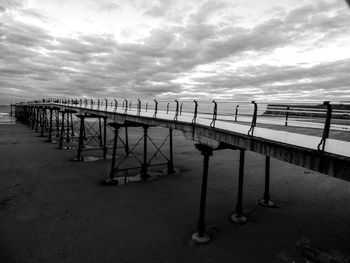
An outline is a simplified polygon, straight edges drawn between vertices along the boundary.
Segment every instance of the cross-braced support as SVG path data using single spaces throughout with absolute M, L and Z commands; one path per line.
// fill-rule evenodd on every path
M 47 128 L 47 122 L 48 124 L 47 117 L 48 117 L 47 114 L 47 108 L 48 107 L 44 106 L 41 108 L 40 119 L 40 127 L 41 129 L 39 138 L 40 137 L 44 137 L 44 132 L 46 132 Z
M 107 117 L 100 115 L 88 114 L 90 115 L 76 115 L 80 120 L 79 138 L 78 143 L 77 157 L 72 161 L 94 161 L 100 159 L 100 158 L 93 156 L 87 156 L 83 152 L 102 151 L 102 158 L 106 159 L 108 150 L 107 143 Z M 102 118 L 103 122 L 100 122 Z
M 58 107 L 53 106 L 48 108 L 49 112 L 48 119 L 48 139 L 45 141 L 51 143 L 55 142 L 52 139 L 54 130 L 58 131 L 57 132 L 57 138 L 59 135 L 59 112 L 60 108 Z M 53 126 L 56 125 L 56 127 Z
M 72 110 L 62 110 L 61 112 L 60 110 L 61 116 L 61 125 L 59 141 L 59 149 L 73 149 L 76 147 L 70 144 L 73 142 L 73 136 L 75 135 L 74 130 L 74 128 L 72 118 L 72 114 L 76 113 L 76 111 Z M 64 146 L 64 141 L 66 144 L 66 146 Z M 65 124 L 66 121 L 66 126 Z
M 238 192 L 236 208 L 235 212 L 230 218 L 232 222 L 240 224 L 245 223 L 247 222 L 247 218 L 243 215 L 243 187 L 244 169 L 245 149 L 239 149 L 240 153 L 239 170 Z
M 139 178 L 140 181 L 144 181 L 148 180 L 151 176 L 149 170 L 150 167 L 164 165 L 168 165 L 166 170 L 169 174 L 174 172 L 173 154 L 172 135 L 172 129 L 169 130 L 169 134 L 163 141 L 160 146 L 157 146 L 148 133 L 150 126 L 126 121 L 122 124 L 118 123 L 109 123 L 115 130 L 113 148 L 112 165 L 110 173 L 110 177 L 103 182 L 108 185 L 117 184 L 118 178 L 124 178 L 124 182 L 126 183 L 128 177 L 133 177 L 132 181 L 138 181 L 134 178 Z M 120 138 L 119 133 L 119 129 L 128 127 L 143 127 L 143 134 L 132 148 L 131 148 Z M 124 146 L 124 149 L 127 149 L 127 153 L 116 165 L 117 145 L 117 140 L 121 141 Z M 170 156 L 169 158 L 161 151 L 163 146 L 169 139 Z M 136 153 L 135 149 L 143 140 L 143 155 L 141 159 Z M 153 163 L 153 161 L 158 154 L 160 154 L 167 161 L 163 163 Z M 125 165 L 126 161 L 132 159 L 136 160 L 139 165 L 137 166 Z M 148 146 L 150 143 L 156 150 L 154 154 L 149 158 L 148 153 L 149 155 Z M 139 170 L 140 172 L 139 177 L 128 174 L 132 170 Z
M 201 244 L 210 242 L 210 238 L 208 234 L 205 233 L 205 215 L 206 199 L 207 183 L 208 177 L 209 157 L 213 155 L 213 150 L 212 148 L 202 144 L 195 144 L 196 148 L 200 151 L 203 156 L 203 173 L 202 177 L 201 194 L 200 203 L 199 218 L 197 224 L 197 232 L 195 232 L 192 236 L 192 240 L 196 242 Z
M 270 200 L 270 192 L 269 188 L 270 180 L 270 156 L 266 156 L 265 159 L 265 189 L 263 197 L 264 198 L 259 201 L 259 204 L 265 207 L 274 207 L 274 203 Z

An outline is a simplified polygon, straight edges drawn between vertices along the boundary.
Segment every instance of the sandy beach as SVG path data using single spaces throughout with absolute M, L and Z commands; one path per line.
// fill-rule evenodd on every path
M 350 255 L 350 183 L 273 159 L 271 163 L 271 198 L 276 204 L 277 208 L 263 208 L 256 201 L 262 197 L 264 188 L 264 156 L 247 151 L 244 184 L 244 211 L 249 220 L 245 225 L 235 225 L 228 220 L 236 205 L 239 151 L 229 150 L 215 151 L 210 160 L 206 215 L 207 231 L 213 240 L 207 245 L 198 245 L 191 242 L 191 234 L 196 231 L 196 222 L 198 217 L 202 168 L 202 157 L 194 146 L 194 142 L 185 139 L 181 132 L 174 131 L 174 162 L 180 173 L 166 176 L 147 182 L 110 187 L 102 186 L 100 182 L 109 176 L 110 160 L 80 163 L 71 161 L 76 155 L 76 150 L 58 150 L 56 144 L 45 143 L 38 133 L 21 124 L 0 125 L 0 262 L 275 262 L 277 256 L 284 248 L 293 247 L 300 238 L 306 237 L 321 245 L 330 247 Z M 155 139 L 166 134 L 166 129 L 150 128 L 150 134 Z M 141 133 L 140 128 L 129 129 L 131 145 Z

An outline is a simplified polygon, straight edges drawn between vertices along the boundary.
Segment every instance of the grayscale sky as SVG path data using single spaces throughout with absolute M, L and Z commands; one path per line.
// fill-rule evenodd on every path
M 195 98 L 246 100 L 291 100 L 295 101 L 316 100 L 350 101 L 350 10 L 344 0 L 221 0 L 61 0 L 0 0 L 0 104 L 49 97 L 140 98 L 174 99 Z

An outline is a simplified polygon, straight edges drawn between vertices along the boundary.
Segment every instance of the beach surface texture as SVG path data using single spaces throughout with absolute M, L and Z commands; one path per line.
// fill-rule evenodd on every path
M 101 182 L 109 176 L 110 160 L 100 160 L 93 162 L 71 162 L 76 155 L 76 150 L 57 150 L 57 144 L 47 143 L 27 126 L 20 124 L 0 125 L 0 262 L 195 262 L 276 262 L 277 257 L 285 248 L 293 247 L 302 238 L 307 238 L 322 246 L 329 247 L 350 255 L 350 183 L 283 162 L 271 159 L 271 200 L 276 203 L 276 208 L 266 208 L 258 205 L 257 200 L 262 198 L 264 187 L 264 156 L 250 152 L 246 153 L 243 203 L 248 222 L 243 225 L 236 225 L 228 220 L 235 208 L 237 195 L 239 152 L 232 150 L 215 151 L 210 160 L 206 212 L 207 233 L 211 236 L 211 243 L 199 246 L 191 241 L 191 235 L 195 232 L 198 217 L 203 158 L 194 146 L 194 142 L 184 138 L 181 132 L 174 131 L 174 165 L 181 172 L 142 183 L 131 183 L 119 186 L 102 186 Z M 150 128 L 149 133 L 155 141 L 167 135 L 167 130 L 160 128 Z M 131 128 L 129 132 L 131 145 L 141 136 L 141 128 Z

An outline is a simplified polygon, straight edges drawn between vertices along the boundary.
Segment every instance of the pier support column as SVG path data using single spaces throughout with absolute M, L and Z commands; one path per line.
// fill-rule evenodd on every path
M 56 136 L 54 137 L 59 138 L 60 136 L 60 119 L 59 114 L 60 108 L 56 108 L 55 111 L 55 120 Z
M 84 145 L 85 129 L 85 117 L 83 116 L 79 116 L 80 120 L 80 124 L 79 137 L 78 144 L 77 157 L 76 161 L 81 162 L 79 161 L 83 161 L 82 153 Z
M 65 129 L 64 121 L 65 117 L 65 111 L 61 111 L 61 127 L 59 141 L 59 147 L 57 148 L 62 149 L 63 149 L 63 144 Z
M 147 156 L 147 146 L 148 130 L 149 126 L 145 125 L 143 127 L 144 136 L 143 134 L 144 143 L 143 160 L 143 162 L 141 168 L 141 178 L 144 182 L 145 181 L 150 177 L 148 174 L 147 167 L 148 169 Z
M 103 119 L 104 123 L 103 124 L 104 129 L 103 132 L 103 159 L 106 159 L 107 153 L 107 140 L 106 142 L 107 138 L 107 117 L 104 116 Z
M 41 132 L 39 137 L 44 137 L 44 130 L 46 127 L 46 117 L 47 119 L 46 112 L 46 108 L 45 106 L 41 108 L 41 119 L 40 124 L 41 128 Z
M 50 109 L 49 107 L 49 125 L 48 138 L 46 142 L 50 142 L 51 144 L 52 140 L 52 136 L 53 124 L 53 110 L 55 110 L 51 107 Z
M 270 179 L 270 156 L 266 156 L 265 163 L 265 189 L 263 197 L 264 198 L 259 201 L 259 204 L 265 207 L 273 207 L 274 205 L 274 204 L 270 199 L 270 193 L 269 189 Z
M 245 149 L 239 149 L 240 151 L 239 173 L 238 190 L 238 194 L 236 208 L 235 213 L 229 218 L 232 222 L 240 224 L 245 223 L 247 222 L 247 218 L 243 215 L 243 187 L 244 169 Z
M 176 171 L 174 171 L 173 152 L 173 129 L 169 128 L 169 159 L 167 168 L 167 172 L 168 174 L 172 174 Z
M 110 177 L 103 182 L 104 185 L 118 185 L 118 181 L 116 176 L 115 178 L 115 164 L 117 148 L 118 135 L 120 126 L 119 125 L 115 125 L 114 128 L 114 136 L 113 147 L 112 160 L 110 173 Z
M 207 184 L 208 176 L 209 158 L 213 153 L 213 149 L 209 147 L 202 144 L 195 144 L 196 148 L 200 151 L 203 156 L 203 172 L 202 179 L 201 192 L 200 205 L 199 218 L 197 224 L 197 232 L 195 232 L 192 236 L 192 240 L 198 243 L 202 244 L 210 242 L 210 237 L 205 232 L 205 216 L 206 198 Z
M 38 128 L 40 120 L 39 121 L 40 113 L 40 108 L 38 107 L 36 107 L 36 111 L 35 122 L 35 132 L 38 132 Z
M 129 142 L 128 138 L 129 140 L 128 133 L 128 126 L 126 121 L 125 123 L 125 128 L 124 126 L 125 134 L 125 154 L 128 156 L 130 153 L 129 146 Z

